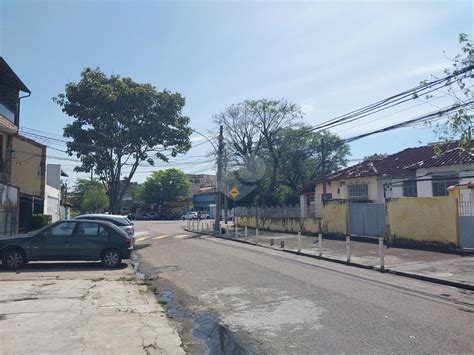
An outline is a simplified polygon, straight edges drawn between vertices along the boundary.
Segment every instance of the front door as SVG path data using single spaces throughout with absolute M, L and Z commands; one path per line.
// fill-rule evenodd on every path
M 70 254 L 70 244 L 72 235 L 77 223 L 69 221 L 63 221 L 55 224 L 45 230 L 40 236 L 36 237 L 32 245 L 32 258 L 37 259 L 53 260 L 56 259 L 68 259 Z

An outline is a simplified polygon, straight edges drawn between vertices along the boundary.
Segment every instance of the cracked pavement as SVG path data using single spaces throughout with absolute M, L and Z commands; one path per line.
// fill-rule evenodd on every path
M 131 267 L 124 264 L 121 270 L 106 270 L 96 263 L 30 263 L 25 269 L 15 273 L 0 268 L 0 354 L 41 354 L 183 354 L 180 337 L 168 321 L 166 313 L 146 287 L 135 280 Z

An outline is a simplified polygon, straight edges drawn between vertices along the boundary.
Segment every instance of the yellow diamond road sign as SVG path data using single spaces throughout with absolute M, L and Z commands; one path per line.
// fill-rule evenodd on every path
M 236 199 L 239 194 L 240 193 L 238 189 L 234 186 L 229 192 L 229 193 L 234 200 Z

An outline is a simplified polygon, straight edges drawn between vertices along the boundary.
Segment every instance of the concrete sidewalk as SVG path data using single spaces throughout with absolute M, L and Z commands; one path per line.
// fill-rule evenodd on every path
M 415 277 L 419 276 L 444 281 L 462 284 L 474 288 L 474 257 L 446 253 L 391 247 L 384 246 L 385 262 L 385 268 L 388 272 L 409 274 Z M 273 248 L 297 252 L 298 248 L 298 235 L 259 230 L 258 242 L 254 230 L 249 228 L 247 238 L 245 237 L 243 228 L 238 228 L 237 239 L 270 247 L 270 239 L 274 240 Z M 373 268 L 379 268 L 380 264 L 378 241 L 374 239 L 374 243 L 351 241 L 351 263 Z M 323 257 L 343 262 L 347 261 L 346 242 L 343 240 L 323 239 Z M 319 247 L 318 236 L 301 236 L 301 253 L 312 255 L 319 255 Z M 228 237 L 235 238 L 233 226 L 228 225 Z M 279 247 L 284 240 L 284 248 Z
M 143 283 L 136 282 L 131 266 L 124 264 L 124 268 L 116 270 L 105 270 L 99 263 L 29 263 L 25 269 L 15 273 L 0 269 L 0 354 L 7 354 L 160 354 L 184 354 L 178 334 L 170 325 L 163 309 Z

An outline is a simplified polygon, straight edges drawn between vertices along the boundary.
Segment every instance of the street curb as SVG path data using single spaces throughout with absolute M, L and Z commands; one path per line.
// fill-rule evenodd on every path
M 186 231 L 202 235 L 204 235 L 226 240 L 250 245 L 292 254 L 308 257 L 315 259 L 361 268 L 372 270 L 384 273 L 389 273 L 395 275 L 419 280 L 458 288 L 468 290 L 474 290 L 474 285 L 432 277 L 423 275 L 399 271 L 392 269 L 385 268 L 384 272 L 376 269 L 378 268 L 372 266 L 358 263 L 344 261 L 344 260 L 330 258 L 322 256 L 309 254 L 292 250 L 277 248 L 254 243 L 243 240 L 233 239 L 235 238 L 229 238 L 222 236 L 212 235 L 198 232 Z

